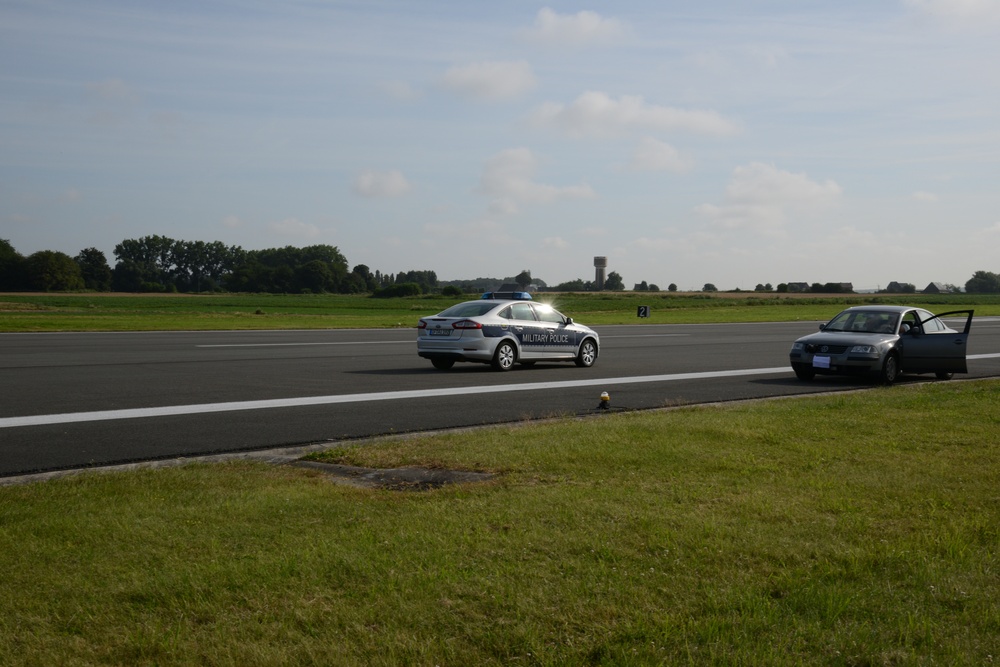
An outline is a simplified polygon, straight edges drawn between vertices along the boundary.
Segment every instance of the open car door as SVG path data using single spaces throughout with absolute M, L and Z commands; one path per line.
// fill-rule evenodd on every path
M 974 310 L 962 310 L 943 313 L 928 318 L 902 336 L 903 353 L 901 363 L 903 371 L 918 373 L 967 373 L 967 346 Z M 941 321 L 941 327 L 926 324 L 936 320 L 940 321 L 947 316 L 966 315 L 964 327 L 960 332 L 947 327 Z

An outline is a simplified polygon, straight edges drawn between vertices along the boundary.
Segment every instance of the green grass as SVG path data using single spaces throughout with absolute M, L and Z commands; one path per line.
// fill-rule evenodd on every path
M 460 299 L 437 296 L 388 299 L 378 299 L 357 295 L 267 295 L 230 294 L 208 295 L 116 295 L 92 294 L 67 294 L 0 295 L 0 331 L 108 331 L 375 328 L 413 327 L 421 316 L 437 313 Z M 753 322 L 800 320 L 827 320 L 848 305 L 871 303 L 908 303 L 936 311 L 975 306 L 978 315 L 1000 315 L 1000 295 L 921 295 L 901 296 L 879 295 L 768 295 L 749 293 L 684 294 L 627 292 L 595 294 L 542 293 L 536 297 L 552 304 L 585 324 Z M 635 313 L 638 305 L 651 306 L 651 318 L 639 320 Z
M 370 466 L 425 465 L 498 472 L 492 483 L 413 493 L 337 486 L 314 470 L 241 463 L 85 475 L 0 490 L 0 664 L 172 664 L 709 665 L 983 665 L 997 660 L 1000 632 L 1000 439 L 1000 382 L 920 383 L 823 397 L 599 416 L 342 446 L 316 459 Z

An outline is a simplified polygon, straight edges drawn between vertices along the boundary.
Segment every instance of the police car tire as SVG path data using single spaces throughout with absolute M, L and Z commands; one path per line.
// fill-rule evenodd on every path
M 590 367 L 595 363 L 598 355 L 597 347 L 593 339 L 587 338 L 581 345 L 576 360 L 576 365 L 582 367 Z
M 514 365 L 517 358 L 517 354 L 515 346 L 510 341 L 502 341 L 496 349 L 492 362 L 493 368 L 500 371 L 509 371 Z

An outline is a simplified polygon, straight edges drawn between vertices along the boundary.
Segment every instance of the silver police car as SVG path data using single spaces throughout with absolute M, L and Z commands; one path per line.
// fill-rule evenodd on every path
M 418 324 L 417 349 L 419 357 L 429 359 L 436 369 L 448 370 L 457 362 L 490 363 L 496 370 L 507 371 L 516 363 L 529 365 L 539 361 L 572 361 L 582 367 L 591 367 L 599 356 L 599 335 L 591 329 L 576 323 L 547 304 L 522 300 L 488 298 L 460 303 L 432 316 L 421 318 Z
M 800 338 L 793 343 L 789 356 L 791 366 L 799 380 L 810 380 L 818 374 L 864 374 L 872 376 L 884 384 L 892 384 L 901 373 L 935 373 L 940 379 L 950 379 L 954 373 L 967 373 L 966 349 L 974 310 L 956 311 L 935 315 L 923 309 L 903 306 L 874 305 L 848 308 L 820 327 L 820 332 Z M 942 318 L 956 315 L 966 315 L 963 330 L 958 331 L 947 326 Z

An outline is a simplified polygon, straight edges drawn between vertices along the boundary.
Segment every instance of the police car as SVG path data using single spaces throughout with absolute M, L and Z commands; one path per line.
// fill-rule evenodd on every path
M 517 363 L 529 365 L 539 361 L 571 361 L 582 367 L 591 367 L 599 356 L 599 335 L 590 328 L 576 323 L 546 304 L 518 299 L 487 298 L 457 304 L 435 315 L 422 318 L 418 323 L 417 350 L 420 357 L 429 359 L 436 369 L 448 370 L 457 362 L 490 363 L 496 370 L 507 371 Z

